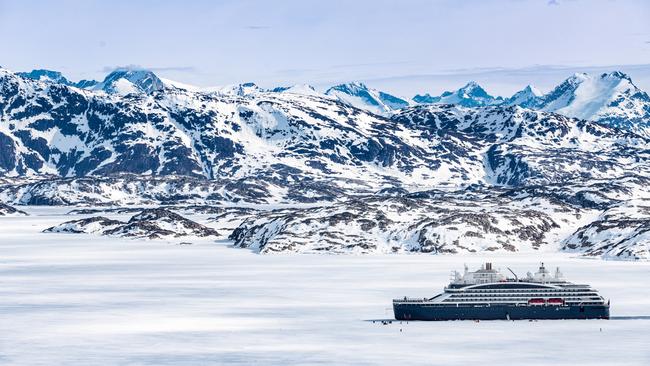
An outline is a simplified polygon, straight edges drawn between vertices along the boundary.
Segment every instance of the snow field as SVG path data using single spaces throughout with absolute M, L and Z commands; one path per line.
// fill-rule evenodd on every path
M 474 363 L 508 365 L 646 365 L 650 363 L 650 290 L 647 286 L 650 263 L 579 259 L 566 254 L 535 253 L 440 256 L 426 255 L 258 255 L 248 250 L 231 248 L 228 242 L 193 241 L 193 245 L 176 245 L 179 241 L 146 241 L 78 235 L 40 233 L 43 229 L 72 218 L 67 208 L 28 208 L 31 217 L 0 217 L 0 365 L 82 365 L 331 364 L 389 364 L 464 365 Z M 413 322 L 382 325 L 368 320 L 392 318 L 391 298 L 405 296 L 428 296 L 438 293 L 449 280 L 449 271 L 490 261 L 505 271 L 507 265 L 520 275 L 535 269 L 542 259 L 550 268 L 559 265 L 569 280 L 591 284 L 612 301 L 612 320 L 572 321 Z M 187 217 L 208 225 L 203 215 Z

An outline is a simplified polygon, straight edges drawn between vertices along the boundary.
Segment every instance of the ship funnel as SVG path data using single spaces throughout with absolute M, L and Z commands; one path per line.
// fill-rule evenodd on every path
M 492 270 L 492 263 L 488 262 L 486 262 L 485 267 L 486 270 Z

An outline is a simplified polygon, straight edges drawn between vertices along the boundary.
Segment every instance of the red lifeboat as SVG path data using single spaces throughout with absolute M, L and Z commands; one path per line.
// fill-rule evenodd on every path
M 542 298 L 531 298 L 533 299 L 529 299 L 528 302 L 529 305 L 543 305 L 547 302 Z
M 565 302 L 564 301 L 562 298 L 551 298 L 546 302 L 550 305 L 564 305 Z

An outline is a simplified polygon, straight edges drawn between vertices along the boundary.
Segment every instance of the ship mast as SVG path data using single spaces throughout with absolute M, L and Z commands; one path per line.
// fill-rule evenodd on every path
M 507 267 L 506 267 L 514 276 L 516 281 L 518 282 L 518 276 L 516 274 L 511 268 Z

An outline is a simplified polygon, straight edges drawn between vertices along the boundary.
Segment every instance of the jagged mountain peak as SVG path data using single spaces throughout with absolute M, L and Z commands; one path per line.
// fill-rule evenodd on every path
M 83 79 L 74 84 L 74 86 L 75 86 L 82 89 L 89 89 L 93 87 L 99 83 L 99 82 L 95 80 L 91 80 Z
M 266 91 L 253 82 L 246 82 L 244 83 L 228 85 L 221 87 L 217 88 L 216 93 L 222 95 L 228 95 L 245 96 L 254 94 Z
M 94 80 L 82 80 L 76 83 L 69 80 L 60 72 L 51 70 L 43 69 L 36 69 L 29 72 L 21 72 L 15 73 L 24 78 L 40 81 L 48 83 L 54 83 L 77 87 L 82 89 L 91 87 L 97 84 L 98 82 Z
M 528 84 L 522 91 L 529 93 L 535 96 L 540 96 L 544 94 L 540 91 L 540 90 L 533 86 L 529 84 Z
M 566 90 L 568 86 L 575 88 L 579 87 L 582 83 L 607 83 L 611 86 L 620 83 L 632 83 L 630 76 L 620 71 L 613 71 L 608 73 L 596 74 L 591 74 L 583 72 L 575 73 L 558 86 L 558 88 L 562 88 L 562 90 Z
M 361 91 L 366 91 L 370 89 L 363 82 L 355 81 L 346 83 L 338 84 L 331 87 L 325 93 L 328 94 L 332 91 L 337 90 L 335 91 L 340 91 L 348 93 L 357 93 Z
M 526 108 L 532 108 L 539 102 L 539 98 L 543 95 L 538 89 L 528 84 L 525 88 L 519 91 L 514 94 L 509 98 L 505 100 L 505 105 L 513 105 L 520 106 Z
M 16 74 L 22 77 L 45 82 L 59 83 L 67 85 L 72 85 L 72 83 L 58 71 L 49 70 L 45 69 L 35 69 L 29 72 L 19 72 Z
M 496 98 L 487 93 L 484 88 L 481 87 L 476 81 L 471 81 L 466 84 L 455 93 L 464 98 L 481 98 L 489 100 L 490 99 L 496 99 Z
M 620 71 L 614 71 L 595 75 L 584 73 L 577 73 L 568 78 L 547 94 L 541 97 L 535 107 L 540 110 L 554 112 L 577 118 L 601 121 L 615 125 L 627 124 L 635 130 L 649 126 L 650 112 L 650 99 L 646 93 L 639 89 L 628 75 Z
M 369 88 L 364 82 L 355 81 L 347 83 L 335 85 L 327 90 L 325 94 L 336 98 L 344 103 L 379 114 L 385 114 L 398 109 L 407 107 L 411 104 L 407 100 L 373 88 Z
M 487 94 L 485 91 L 477 82 L 473 81 L 469 81 L 468 83 L 458 90 L 468 93 L 472 93 Z
M 291 86 L 283 86 L 274 88 L 270 90 L 271 92 L 282 93 L 289 93 L 307 95 L 321 95 L 312 85 L 306 84 L 296 84 Z
M 581 81 L 586 79 L 589 78 L 589 74 L 585 72 L 576 72 L 570 77 L 566 80 L 577 81 Z
M 467 107 L 478 107 L 497 104 L 501 103 L 504 100 L 500 97 L 495 97 L 491 95 L 476 82 L 474 81 L 470 81 L 462 87 L 454 91 L 445 91 L 439 96 L 433 96 L 429 94 L 420 95 L 416 95 L 413 99 L 414 102 L 424 104 L 456 104 Z
M 608 78 L 623 79 L 627 80 L 631 82 L 631 80 L 630 76 L 623 72 L 616 70 L 618 71 L 613 71 L 608 73 L 604 73 L 599 77 L 604 78 Z
M 118 94 L 123 95 L 135 93 L 141 93 L 150 94 L 164 89 L 165 85 L 162 80 L 157 77 L 152 71 L 144 69 L 132 68 L 118 68 L 107 75 L 104 80 L 93 87 L 96 90 L 102 90 L 110 94 Z
M 0 201 L 15 204 L 136 204 L 228 202 L 265 203 L 332 202 L 321 209 L 268 211 L 242 224 L 234 237 L 238 246 L 255 247 L 263 251 L 300 250 L 329 251 L 394 252 L 515 251 L 555 245 L 569 232 L 585 224 L 596 208 L 603 210 L 626 195 L 647 195 L 650 140 L 621 128 L 516 106 L 492 105 L 476 108 L 445 104 L 411 106 L 383 117 L 347 106 L 331 97 L 310 97 L 289 93 L 258 93 L 239 98 L 183 89 L 166 88 L 153 98 L 136 98 L 81 91 L 64 85 L 49 86 L 0 69 Z M 67 225 L 64 230 L 80 231 L 102 226 L 102 232 L 124 235 L 155 234 L 180 219 L 151 212 L 130 223 L 99 218 Z M 566 247 L 577 250 L 602 242 L 601 233 L 618 235 L 608 221 L 620 211 L 609 211 L 600 224 L 584 227 Z M 645 221 L 629 222 L 626 209 L 615 222 L 634 238 L 638 228 L 645 230 Z M 617 178 L 643 176 L 639 183 L 615 182 Z M 643 242 L 631 240 L 625 248 L 641 247 Z M 591 189 L 576 187 L 575 182 L 589 182 Z M 395 193 L 371 197 L 378 189 Z M 434 187 L 469 188 L 453 192 Z M 637 213 L 647 215 L 645 207 Z

